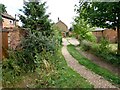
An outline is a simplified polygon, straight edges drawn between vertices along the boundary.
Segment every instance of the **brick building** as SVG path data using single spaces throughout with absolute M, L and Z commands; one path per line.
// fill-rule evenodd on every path
M 16 27 L 18 24 L 18 20 L 17 20 L 10 15 L 6 13 L 1 14 L 2 16 L 2 20 L 0 22 L 0 60 L 3 58 L 8 56 L 7 52 L 8 48 L 10 48 L 15 49 L 18 45 L 20 42 L 20 37 L 21 29 L 20 29 Z
M 58 21 L 55 25 L 61 32 L 63 37 L 67 37 L 66 36 L 69 31 L 68 27 L 65 23 L 60 20 L 59 19 L 58 17 Z
M 94 31 L 91 32 L 96 36 L 98 43 L 102 37 L 103 37 L 112 43 L 116 43 L 117 41 L 117 30 L 109 29 L 97 29 Z
M 16 26 L 17 24 L 18 26 L 18 20 L 17 20 L 13 17 L 7 13 L 3 13 L 1 14 L 2 16 L 2 28 L 12 28 Z
M 0 35 L 2 35 L 2 39 L 1 37 L 0 40 L 2 43 L 1 47 L 2 45 L 2 51 L 1 49 L 0 53 L 2 53 L 1 57 L 2 55 L 2 58 L 9 56 L 7 54 L 7 50 L 10 49 L 14 49 L 12 50 L 18 49 L 18 47 L 20 44 L 21 39 L 24 35 L 24 30 L 23 30 L 20 28 L 13 27 L 15 28 L 10 29 L 12 28 L 2 29 L 2 32 L 1 30 Z

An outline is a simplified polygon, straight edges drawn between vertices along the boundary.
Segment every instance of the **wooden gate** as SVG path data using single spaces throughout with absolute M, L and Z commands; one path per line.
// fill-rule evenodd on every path
M 7 49 L 8 51 L 8 31 L 4 30 L 3 30 L 1 31 L 0 32 L 0 60 L 3 60 L 1 59 L 8 56 Z
M 2 31 L 0 29 L 0 62 L 2 59 Z

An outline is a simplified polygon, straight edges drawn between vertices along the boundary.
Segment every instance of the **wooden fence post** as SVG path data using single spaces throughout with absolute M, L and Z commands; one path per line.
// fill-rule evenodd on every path
M 2 54 L 3 58 L 8 57 L 8 51 L 7 53 L 8 47 L 8 31 L 4 30 L 2 32 L 2 52 L 3 56 Z
M 0 19 L 0 63 L 2 60 L 2 21 Z

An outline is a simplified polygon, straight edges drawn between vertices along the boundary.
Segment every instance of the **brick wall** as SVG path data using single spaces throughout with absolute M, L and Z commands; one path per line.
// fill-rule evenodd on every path
M 2 37 L 1 39 L 0 37 L 0 39 L 2 43 L 2 50 L 0 51 L 1 55 L 0 58 L 3 58 L 8 56 L 7 50 L 9 49 L 7 48 L 10 48 L 14 50 L 19 46 L 21 39 L 21 38 L 24 34 L 25 33 L 22 29 L 18 28 L 14 28 L 12 29 L 5 29 L 1 31 L 3 32 L 0 32 L 0 33 Z
M 103 33 L 105 38 L 111 42 L 113 43 L 117 42 L 117 30 L 109 29 L 110 30 L 105 30 Z
M 103 31 L 93 31 L 95 32 L 91 32 L 96 36 L 97 40 L 98 43 L 100 40 L 103 36 Z
M 117 31 L 112 29 L 104 29 L 106 30 L 96 31 L 91 32 L 97 37 L 97 41 L 99 42 L 102 37 L 104 37 L 112 43 L 118 42 L 117 41 Z
M 8 44 L 9 48 L 13 49 L 14 51 L 16 48 L 20 43 L 20 30 L 18 29 L 9 29 L 8 38 Z

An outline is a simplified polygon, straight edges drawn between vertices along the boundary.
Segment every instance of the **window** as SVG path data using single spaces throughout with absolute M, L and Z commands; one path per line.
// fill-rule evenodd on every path
M 12 21 L 10 21 L 10 24 L 12 24 Z
M 13 24 L 13 22 L 14 21 L 10 20 L 10 24 Z

